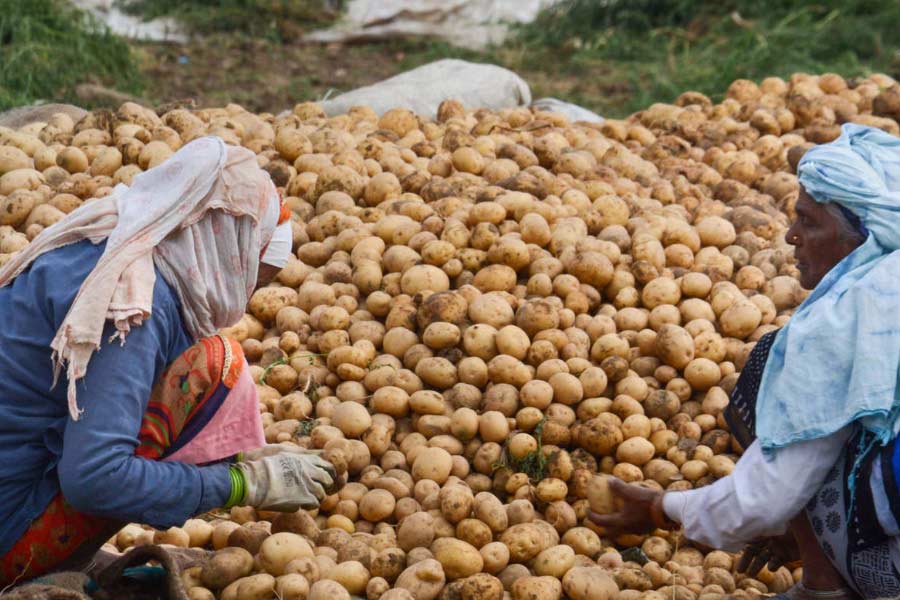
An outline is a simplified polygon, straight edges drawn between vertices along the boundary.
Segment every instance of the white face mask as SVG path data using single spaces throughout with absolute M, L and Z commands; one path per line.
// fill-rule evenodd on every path
M 290 221 L 286 221 L 277 227 L 261 260 L 262 263 L 279 268 L 283 268 L 287 263 L 292 251 L 293 238 L 291 225 Z

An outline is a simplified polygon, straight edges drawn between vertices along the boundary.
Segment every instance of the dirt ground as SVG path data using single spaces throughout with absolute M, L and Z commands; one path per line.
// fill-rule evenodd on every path
M 574 64 L 563 60 L 555 61 L 553 56 L 539 56 L 521 49 L 504 49 L 489 55 L 481 55 L 423 41 L 405 41 L 352 45 L 280 44 L 264 39 L 222 34 L 198 38 L 186 44 L 134 44 L 149 85 L 144 95 L 147 100 L 158 104 L 192 98 L 201 106 L 222 106 L 230 102 L 238 103 L 253 111 L 279 112 L 301 101 L 317 100 L 377 82 L 424 63 L 450 56 L 476 61 L 491 62 L 513 69 L 530 84 L 535 99 L 546 96 L 564 97 L 603 114 L 631 95 L 630 85 L 605 64 Z
M 211 36 L 184 44 L 140 44 L 136 46 L 141 58 L 141 67 L 148 77 L 147 98 L 158 103 L 192 98 L 201 106 L 222 106 L 230 102 L 238 103 L 250 110 L 276 112 L 289 108 L 299 101 L 315 100 L 379 81 L 402 71 L 405 53 L 387 45 L 333 46 L 279 45 L 264 40 L 229 36 Z

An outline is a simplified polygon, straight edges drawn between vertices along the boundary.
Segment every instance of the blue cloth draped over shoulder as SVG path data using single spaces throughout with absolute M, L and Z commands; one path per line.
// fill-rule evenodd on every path
M 884 445 L 897 435 L 900 412 L 900 251 L 900 139 L 877 129 L 846 123 L 838 140 L 809 149 L 798 165 L 799 184 L 819 203 L 835 202 L 857 215 L 869 234 L 865 242 L 839 263 L 820 282 L 776 336 L 760 385 L 756 411 L 756 429 L 762 448 L 769 453 L 789 444 L 829 435 L 856 421 L 875 436 L 875 441 Z

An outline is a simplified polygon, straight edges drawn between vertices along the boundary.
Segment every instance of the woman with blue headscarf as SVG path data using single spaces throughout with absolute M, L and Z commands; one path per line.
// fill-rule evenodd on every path
M 761 338 L 754 348 L 734 390 L 726 416 L 735 439 L 747 450 L 731 475 L 707 487 L 684 492 L 660 492 L 613 480 L 612 489 L 627 501 L 620 513 L 608 515 L 589 514 L 592 521 L 613 531 L 647 532 L 655 528 L 684 528 L 688 539 L 734 552 L 753 540 L 791 533 L 805 566 L 802 582 L 781 596 L 785 598 L 899 598 L 900 590 L 900 444 L 895 443 L 900 426 L 900 144 L 900 139 L 874 128 L 847 123 L 836 141 L 810 149 L 797 165 L 800 188 L 796 220 L 785 237 L 794 247 L 803 287 L 813 290 L 785 327 Z M 756 556 L 764 562 L 789 539 L 781 538 Z

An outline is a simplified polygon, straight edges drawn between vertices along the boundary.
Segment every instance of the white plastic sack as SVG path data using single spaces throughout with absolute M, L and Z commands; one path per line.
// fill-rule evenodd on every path
M 490 45 L 502 42 L 506 36 L 509 23 L 531 23 L 542 10 L 562 0 L 352 0 L 348 3 L 346 16 L 337 24 L 331 28 L 314 32 L 305 36 L 305 40 L 325 43 L 379 40 L 412 36 L 437 37 L 457 46 L 473 49 L 482 49 Z
M 117 7 L 115 0 L 71 0 L 76 7 L 91 13 L 107 26 L 114 33 L 120 36 L 140 40 L 155 41 L 184 42 L 188 39 L 176 21 L 168 18 L 161 18 L 145 21 L 138 16 L 134 16 L 127 14 Z
M 444 59 L 405 72 L 378 83 L 351 91 L 320 103 L 327 115 L 332 116 L 345 113 L 354 106 L 364 105 L 370 107 L 380 115 L 393 108 L 406 108 L 424 117 L 435 118 L 439 104 L 446 99 L 457 99 L 468 109 L 486 108 L 494 110 L 528 105 L 531 101 L 531 93 L 528 84 L 514 72 L 496 65 L 472 63 L 454 59 Z
M 542 98 L 533 102 L 531 106 L 539 110 L 563 114 L 572 122 L 582 121 L 593 123 L 603 123 L 605 118 L 589 110 L 575 104 L 570 103 L 554 98 Z

